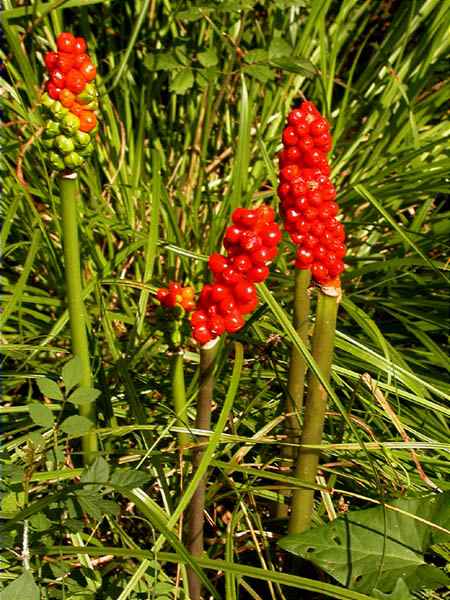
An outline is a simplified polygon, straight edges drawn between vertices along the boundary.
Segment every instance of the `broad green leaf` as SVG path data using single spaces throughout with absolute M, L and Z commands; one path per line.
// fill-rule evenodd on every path
M 105 515 L 118 516 L 120 509 L 117 503 L 111 500 L 106 500 L 97 494 L 96 493 L 86 494 L 77 494 L 76 497 L 83 511 L 87 513 L 89 516 L 98 521 Z
M 110 468 L 107 462 L 104 458 L 100 456 L 84 471 L 80 478 L 80 483 L 84 485 L 96 483 L 97 484 L 105 484 L 109 478 Z M 89 489 L 93 489 L 90 486 Z
M 87 418 L 83 416 L 74 415 L 67 418 L 63 421 L 60 427 L 63 432 L 67 434 L 71 437 L 77 437 L 81 436 L 85 434 L 93 427 L 93 423 Z
M 292 48 L 288 42 L 284 38 L 280 37 L 275 37 L 271 42 L 269 48 L 269 60 L 290 56 L 292 53 Z
M 202 66 L 206 68 L 218 65 L 218 59 L 216 47 L 212 46 L 205 51 L 198 54 L 197 57 Z
M 382 600 L 412 600 L 413 598 L 410 592 L 408 587 L 402 578 L 399 578 L 392 592 L 387 594 L 375 589 L 372 593 L 375 598 Z
M 82 365 L 81 360 L 79 356 L 75 356 L 66 363 L 62 370 L 62 376 L 65 387 L 66 393 L 70 392 L 70 390 L 81 382 L 82 374 Z
M 42 427 L 49 428 L 53 426 L 54 422 L 54 417 L 52 411 L 48 407 L 41 403 L 37 402 L 32 402 L 29 406 L 29 410 L 30 416 L 34 423 Z
M 313 63 L 307 60 L 294 57 L 287 58 L 283 58 L 279 57 L 281 58 L 271 59 L 269 63 L 273 66 L 292 73 L 300 74 L 306 77 L 312 77 L 318 74 L 317 70 Z
M 255 65 L 247 65 L 242 69 L 244 73 L 258 80 L 262 83 L 266 83 L 266 82 L 275 78 L 275 74 L 271 68 L 267 66 L 263 65 L 259 65 L 253 64 Z
M 450 492 L 422 498 L 402 499 L 390 502 L 397 510 L 386 509 L 382 506 L 365 510 L 350 512 L 325 526 L 315 528 L 301 534 L 292 534 L 282 538 L 279 543 L 282 548 L 314 563 L 347 587 L 369 593 L 375 586 L 382 592 L 390 592 L 395 588 L 398 579 L 402 577 L 410 590 L 414 591 L 423 587 L 431 588 L 450 583 L 449 579 L 440 569 L 426 564 L 424 554 L 430 546 L 445 539 L 445 534 L 441 529 L 450 525 Z M 411 518 L 409 514 L 415 515 L 426 522 Z M 440 529 L 432 528 L 430 523 L 437 525 Z
M 20 576 L 6 587 L 0 594 L 0 600 L 40 600 L 40 595 L 39 589 L 36 584 L 32 574 L 28 569 Z
M 101 393 L 100 391 L 94 388 L 84 387 L 79 387 L 69 396 L 67 400 L 72 403 L 76 405 L 84 405 L 89 404 L 93 402 L 98 398 Z
M 41 513 L 34 514 L 30 519 L 30 525 L 34 530 L 39 531 L 45 531 L 49 529 L 52 525 L 52 523 L 44 513 L 40 512 Z
M 63 400 L 63 395 L 57 383 L 46 377 L 36 379 L 40 391 L 43 395 L 51 399 L 58 400 Z
M 170 86 L 170 91 L 171 91 L 177 94 L 183 95 L 187 90 L 191 88 L 194 82 L 193 74 L 191 69 L 187 68 L 183 68 L 172 80 Z
M 141 487 L 147 483 L 150 479 L 149 475 L 141 471 L 139 471 L 129 468 L 122 468 L 114 471 L 110 479 L 111 483 L 115 486 L 121 488 L 125 488 L 132 489 L 137 487 Z

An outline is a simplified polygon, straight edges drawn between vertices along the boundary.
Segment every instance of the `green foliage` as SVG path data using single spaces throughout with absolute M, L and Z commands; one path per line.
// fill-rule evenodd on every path
M 439 1 L 383 3 L 292 0 L 183 3 L 119 0 L 71 0 L 63 3 L 7 1 L 1 17 L 8 46 L 1 78 L 3 111 L 1 177 L 2 312 L 0 317 L 3 394 L 0 434 L 2 543 L 0 593 L 21 574 L 24 530 L 28 526 L 31 572 L 48 598 L 90 597 L 141 600 L 158 584 L 183 598 L 184 569 L 189 560 L 180 533 L 180 518 L 192 492 L 189 453 L 180 461 L 174 446 L 179 427 L 172 409 L 167 343 L 155 330 L 154 290 L 176 278 L 200 288 L 206 276 L 205 258 L 219 248 L 232 208 L 267 201 L 277 207 L 277 154 L 286 113 L 301 94 L 315 102 L 331 121 L 334 144 L 331 160 L 349 246 L 338 325 L 331 397 L 322 452 L 322 477 L 318 485 L 312 534 L 322 539 L 339 509 L 351 502 L 349 516 L 363 513 L 370 503 L 388 497 L 420 498 L 434 489 L 449 490 L 447 457 L 450 384 L 448 364 L 448 304 L 449 172 L 447 102 L 448 3 Z M 240 597 L 283 598 L 291 585 L 306 598 L 361 598 L 365 595 L 334 581 L 323 566 L 320 575 L 305 562 L 300 576 L 291 574 L 274 541 L 286 533 L 285 523 L 272 519 L 274 504 L 300 483 L 286 473 L 280 451 L 289 344 L 299 344 L 290 327 L 293 246 L 285 240 L 266 287 L 260 289 L 261 306 L 236 338 L 243 346 L 243 359 L 227 339 L 220 348 L 213 427 L 205 453 L 209 477 L 206 500 L 207 544 L 204 558 L 193 562 L 226 600 Z M 80 232 L 85 300 L 95 389 L 80 388 L 80 363 L 67 355 L 70 344 L 57 187 L 42 153 L 62 131 L 57 122 L 40 134 L 41 118 L 36 110 L 44 51 L 54 48 L 54 35 L 67 28 L 86 36 L 98 67 L 101 116 L 96 152 L 81 172 Z M 81 470 L 80 435 L 94 425 L 77 417 L 78 404 L 96 400 L 100 458 L 86 471 Z M 193 408 L 198 384 L 196 347 L 187 342 L 185 353 L 187 410 L 185 426 L 195 443 Z M 445 590 L 409 592 L 397 573 L 397 581 L 371 591 L 372 597 L 444 599 Z M 446 546 L 436 543 L 418 555 L 418 564 L 444 573 L 448 557 Z M 405 535 L 421 530 L 416 519 L 402 514 Z M 77 136 L 77 147 L 88 143 Z
M 342 584 L 350 588 L 369 593 L 376 587 L 383 592 L 394 592 L 395 588 L 403 589 L 405 584 L 411 591 L 448 585 L 450 580 L 439 568 L 427 564 L 424 555 L 432 545 L 448 540 L 448 535 L 444 536 L 442 532 L 448 530 L 450 523 L 449 493 L 436 496 L 413 499 L 400 499 L 383 506 L 360 511 L 352 511 L 325 526 L 299 534 L 291 534 L 279 541 L 280 546 L 296 555 L 311 561 L 326 571 Z M 442 528 L 436 530 L 433 525 Z
M 40 592 L 30 571 L 24 571 L 21 575 L 6 587 L 0 594 L 0 600 L 24 600 L 25 598 L 28 600 L 40 600 Z

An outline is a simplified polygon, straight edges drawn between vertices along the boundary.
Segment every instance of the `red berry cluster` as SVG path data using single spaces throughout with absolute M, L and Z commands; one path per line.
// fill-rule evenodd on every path
M 57 37 L 57 52 L 46 52 L 44 61 L 49 73 L 50 78 L 46 85 L 48 95 L 54 100 L 59 100 L 61 104 L 80 119 L 80 131 L 89 132 L 94 128 L 97 122 L 95 112 L 87 107 L 91 101 L 89 94 L 85 99 L 82 94 L 87 84 L 96 78 L 96 68 L 86 51 L 87 46 L 83 37 L 75 37 L 70 33 L 64 32 Z
M 193 287 L 189 286 L 183 288 L 178 282 L 170 282 L 167 288 L 160 288 L 157 290 L 156 297 L 164 308 L 173 308 L 176 306 L 180 306 L 187 312 L 192 312 L 195 308 L 195 292 Z
M 310 269 L 314 279 L 321 285 L 339 285 L 339 276 L 344 269 L 343 259 L 346 251 L 344 226 L 335 218 L 339 209 L 335 201 L 336 191 L 329 177 L 330 171 L 327 156 L 332 144 L 328 122 L 321 115 L 312 102 L 304 101 L 300 107 L 292 110 L 288 117 L 288 123 L 283 132 L 283 140 L 284 148 L 279 156 L 280 168 L 280 184 L 278 189 L 285 226 L 292 240 L 297 246 L 296 267 L 300 269 Z
M 202 345 L 226 332 L 234 333 L 243 327 L 245 322 L 243 316 L 254 311 L 258 303 L 255 283 L 264 281 L 269 275 L 268 264 L 277 256 L 277 246 L 281 238 L 281 232 L 274 220 L 275 213 L 271 207 L 264 205 L 255 209 L 237 208 L 232 215 L 232 225 L 227 228 L 224 239 L 224 243 L 228 256 L 215 253 L 209 257 L 209 267 L 213 276 L 213 283 L 204 285 L 200 294 L 197 310 L 192 314 L 191 322 L 194 339 Z

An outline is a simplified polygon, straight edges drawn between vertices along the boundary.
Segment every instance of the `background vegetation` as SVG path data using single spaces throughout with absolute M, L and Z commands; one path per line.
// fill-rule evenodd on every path
M 275 503 L 295 485 L 281 458 L 283 410 L 289 345 L 296 339 L 289 326 L 293 285 L 292 247 L 286 238 L 257 312 L 239 334 L 222 342 L 218 366 L 207 498 L 207 557 L 195 562 L 216 598 L 284 598 L 293 590 L 303 598 L 443 598 L 448 550 L 443 531 L 449 518 L 440 492 L 448 489 L 448 423 L 450 388 L 448 354 L 449 296 L 447 264 L 449 242 L 448 123 L 446 117 L 449 4 L 440 0 L 341 0 L 234 0 L 199 4 L 150 0 L 75 0 L 25 3 L 5 0 L 1 19 L 5 41 L 2 75 L 2 284 L 1 343 L 3 390 L 1 425 L 2 501 L 1 598 L 49 598 L 144 599 L 185 597 L 184 563 L 191 561 L 181 541 L 181 515 L 188 502 L 189 459 L 179 464 L 170 389 L 167 349 L 155 328 L 152 290 L 174 278 L 202 285 L 206 255 L 218 249 L 232 209 L 264 201 L 277 205 L 277 156 L 285 115 L 302 94 L 317 103 L 334 128 L 333 175 L 349 236 L 333 369 L 334 398 L 330 401 L 314 524 L 319 527 L 299 553 L 313 559 L 314 542 L 331 551 L 325 561 L 292 562 L 276 542 L 286 533 L 286 521 L 274 518 Z M 102 122 L 96 157 L 82 174 L 81 230 L 86 298 L 95 386 L 100 392 L 98 411 L 102 458 L 82 474 L 77 443 L 81 430 L 62 431 L 57 424 L 76 409 L 63 398 L 76 380 L 76 364 L 63 370 L 71 354 L 65 297 L 58 198 L 53 176 L 46 168 L 38 141 L 41 122 L 38 106 L 43 52 L 54 47 L 54 36 L 67 29 L 85 36 L 98 64 Z M 381 508 L 370 524 L 381 518 L 382 551 L 373 576 L 374 558 L 365 556 L 357 575 L 337 572 L 338 553 L 325 527 L 343 512 L 367 509 L 382 502 L 401 507 L 397 523 L 390 523 L 393 511 Z M 193 410 L 198 383 L 198 348 L 189 344 L 185 357 L 189 400 Z M 418 549 L 412 558 L 389 553 L 389 536 L 398 527 L 402 547 Z M 63 373 L 65 388 L 51 386 L 44 377 L 59 383 Z M 364 552 L 371 540 L 357 534 Z

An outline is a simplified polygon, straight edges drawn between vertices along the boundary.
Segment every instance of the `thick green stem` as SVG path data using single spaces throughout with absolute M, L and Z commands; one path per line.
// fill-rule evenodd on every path
M 300 426 L 299 419 L 303 404 L 304 388 L 307 365 L 302 355 L 294 345 L 291 349 L 288 376 L 287 395 L 285 401 L 285 409 L 287 416 L 285 422 L 285 427 L 287 442 L 292 443 L 298 443 L 300 436 Z M 310 270 L 296 270 L 294 298 L 294 311 L 293 320 L 296 331 L 306 345 L 308 341 L 310 298 L 308 290 L 311 279 Z M 293 460 L 295 455 L 293 446 L 283 446 L 281 450 L 282 457 L 287 460 Z M 288 505 L 280 502 L 277 506 L 276 517 L 281 518 L 288 516 Z
M 82 367 L 81 386 L 92 387 L 92 380 L 86 324 L 85 309 L 83 302 L 80 263 L 80 255 L 78 233 L 78 212 L 77 208 L 78 192 L 78 180 L 76 174 L 72 173 L 59 176 L 64 254 L 65 266 L 66 289 L 69 312 L 71 332 L 72 351 L 74 355 L 79 357 Z M 96 432 L 88 432 L 82 439 L 83 461 L 89 465 L 96 457 L 98 450 Z M 84 406 L 80 406 L 80 414 L 90 419 L 95 426 L 96 416 L 95 402 Z
M 317 377 L 311 372 L 309 379 L 307 399 L 305 405 L 303 430 L 301 437 L 301 445 L 298 455 L 295 474 L 302 482 L 314 484 L 317 473 L 320 451 L 316 449 L 303 447 L 307 445 L 321 445 L 327 402 L 327 393 Z M 329 382 L 332 362 L 338 302 L 338 296 L 320 292 L 318 300 L 316 320 L 312 342 L 312 354 L 324 379 Z M 289 533 L 300 533 L 309 528 L 312 519 L 314 495 L 314 490 L 308 489 L 295 489 L 292 498 L 292 509 L 289 524 Z
M 211 345 L 207 345 L 200 350 L 200 384 L 197 403 L 196 429 L 209 430 L 211 423 L 211 411 L 214 383 L 214 366 L 217 349 L 217 340 Z M 206 482 L 206 474 L 200 482 L 190 502 L 188 513 L 187 546 L 191 554 L 196 557 L 202 556 L 204 546 L 204 533 L 203 535 Z M 195 572 L 187 568 L 190 600 L 200 600 L 202 587 L 200 580 Z M 208 437 L 199 435 L 197 447 L 193 449 L 192 460 L 194 473 L 200 463 L 204 452 L 204 446 L 208 441 Z
M 186 427 L 186 422 L 187 418 L 186 413 L 186 399 L 184 373 L 183 352 L 181 349 L 173 355 L 172 364 L 172 390 L 174 407 L 177 418 L 176 427 Z M 181 454 L 189 442 L 189 434 L 182 432 L 178 432 L 177 437 L 179 449 Z

